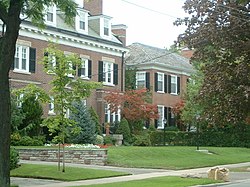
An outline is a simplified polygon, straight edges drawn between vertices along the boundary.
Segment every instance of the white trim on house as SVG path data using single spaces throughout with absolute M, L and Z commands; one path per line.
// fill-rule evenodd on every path
M 128 49 L 125 48 L 121 46 L 115 46 L 111 44 L 106 44 L 102 42 L 94 41 L 86 39 L 82 37 L 74 36 L 65 33 L 61 33 L 57 31 L 48 30 L 48 29 L 41 30 L 38 28 L 34 26 L 21 24 L 19 34 L 21 36 L 32 38 L 39 40 L 47 41 L 50 40 L 62 45 L 67 45 L 73 47 L 96 52 L 101 53 L 112 55 L 120 57 L 122 52 L 128 52 Z

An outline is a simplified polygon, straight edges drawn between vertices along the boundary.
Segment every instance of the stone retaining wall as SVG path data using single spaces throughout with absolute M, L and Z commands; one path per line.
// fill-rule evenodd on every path
M 94 149 L 90 150 L 65 150 L 65 162 L 68 163 L 88 164 L 91 165 L 106 165 L 107 161 L 107 150 L 105 149 Z M 21 160 L 42 161 L 54 162 L 58 162 L 58 150 L 56 149 L 17 149 L 19 153 L 19 157 Z M 62 161 L 62 151 L 60 154 L 60 158 Z

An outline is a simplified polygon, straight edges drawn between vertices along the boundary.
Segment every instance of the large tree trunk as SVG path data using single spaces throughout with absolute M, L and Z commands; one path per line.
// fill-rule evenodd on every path
M 0 39 L 0 187 L 10 187 L 10 137 L 11 127 L 10 120 L 11 116 L 10 111 L 10 100 L 9 77 L 9 70 L 14 60 L 15 48 L 16 41 L 19 33 L 20 21 L 19 16 L 22 5 L 19 1 L 15 1 L 11 0 L 8 14 L 5 18 L 6 28 L 6 32 L 2 33 L 2 37 Z

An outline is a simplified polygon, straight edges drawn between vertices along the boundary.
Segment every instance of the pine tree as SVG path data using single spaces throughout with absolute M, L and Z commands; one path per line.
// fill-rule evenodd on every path
M 82 105 L 84 104 L 80 102 L 76 102 L 78 103 L 74 103 L 73 105 L 75 109 L 70 116 L 70 119 L 75 121 L 78 129 L 78 131 L 76 132 L 71 133 L 69 139 L 73 142 L 71 143 L 81 144 L 94 143 L 94 142 L 96 138 L 96 125 L 95 121 L 93 121 L 89 112 L 86 106 Z

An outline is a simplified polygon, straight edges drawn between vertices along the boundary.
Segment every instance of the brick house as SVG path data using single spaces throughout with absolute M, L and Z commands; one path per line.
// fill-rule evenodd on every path
M 44 72 L 42 65 L 38 63 L 44 57 L 44 50 L 48 45 L 49 40 L 56 42 L 59 46 L 60 50 L 64 51 L 65 54 L 70 53 L 78 54 L 82 61 L 82 67 L 77 70 L 77 76 L 81 77 L 83 80 L 103 82 L 103 87 L 93 91 L 90 97 L 86 99 L 86 105 L 91 106 L 95 109 L 100 118 L 101 123 L 114 121 L 120 119 L 120 114 L 111 114 L 103 98 L 107 91 L 114 90 L 124 91 L 124 54 L 128 51 L 125 45 L 126 27 L 123 25 L 118 25 L 114 26 L 114 33 L 120 34 L 121 39 L 113 34 L 111 23 L 112 18 L 103 14 L 102 7 L 102 0 L 93 0 L 84 2 L 84 0 L 75 0 L 78 5 L 78 15 L 75 17 L 73 25 L 66 25 L 64 21 L 64 16 L 55 6 L 47 7 L 47 13 L 45 19 L 46 28 L 42 30 L 31 24 L 30 20 L 24 20 L 21 25 L 18 39 L 16 45 L 15 61 L 9 75 L 11 88 L 19 88 L 31 83 L 41 87 L 47 91 L 51 88 L 49 84 L 52 75 Z M 49 102 L 44 109 L 44 116 L 53 115 L 53 98 L 50 104 Z M 26 16 L 20 15 L 24 18 Z
M 164 49 L 154 47 L 138 43 L 134 43 L 128 46 L 129 50 L 126 56 L 125 60 L 126 68 L 136 68 L 136 87 L 145 87 L 152 92 L 152 103 L 158 106 L 159 119 L 154 121 L 154 125 L 159 129 L 164 129 L 164 119 L 168 120 L 167 121 L 167 125 L 172 126 L 176 125 L 175 124 L 174 116 L 170 109 L 180 101 L 186 89 L 188 79 L 191 73 L 194 71 L 188 59 L 182 56 Z

